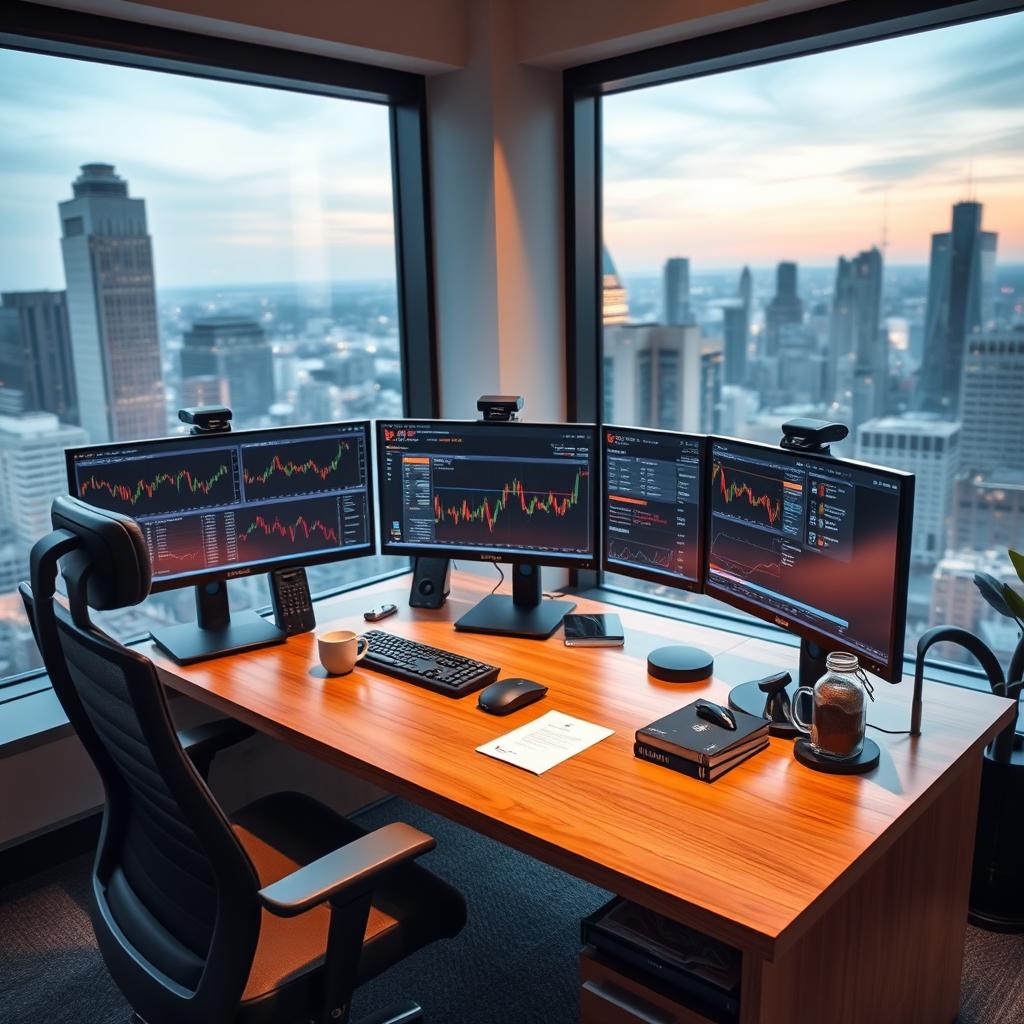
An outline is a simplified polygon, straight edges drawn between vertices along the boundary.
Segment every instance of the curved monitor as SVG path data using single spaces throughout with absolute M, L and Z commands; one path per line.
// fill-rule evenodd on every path
M 153 568 L 153 592 L 206 582 L 245 576 L 287 566 L 326 563 L 375 553 L 369 421 L 350 422 L 116 443 L 67 449 L 69 492 L 94 505 L 131 516 L 140 524 L 150 552 Z
M 604 425 L 601 429 L 603 568 L 608 571 L 684 590 L 700 591 L 703 578 L 703 511 L 702 502 L 706 436 L 658 430 Z
M 915 476 L 911 474 L 841 459 L 797 453 L 774 447 L 711 436 L 708 448 L 705 592 L 827 648 L 841 647 L 857 654 L 865 668 L 890 681 L 899 681 L 902 671 Z
M 593 425 L 471 421 L 391 420 L 376 422 L 382 553 L 499 561 L 587 568 L 597 567 L 596 429 Z

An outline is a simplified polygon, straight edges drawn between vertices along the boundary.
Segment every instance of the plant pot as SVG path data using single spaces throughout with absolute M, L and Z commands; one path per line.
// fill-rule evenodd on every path
M 995 760 L 991 746 L 984 753 L 978 820 L 970 894 L 969 922 L 978 927 L 999 932 L 1024 932 L 1024 874 L 1020 854 L 1024 847 L 1024 740 L 1017 736 L 1009 760 Z

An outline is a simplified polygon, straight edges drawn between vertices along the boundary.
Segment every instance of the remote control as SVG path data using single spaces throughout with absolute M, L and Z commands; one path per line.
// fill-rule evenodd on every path
M 271 587 L 273 607 L 276 625 L 289 636 L 310 631 L 315 627 L 316 623 L 306 572 L 303 567 L 277 569 L 271 572 Z

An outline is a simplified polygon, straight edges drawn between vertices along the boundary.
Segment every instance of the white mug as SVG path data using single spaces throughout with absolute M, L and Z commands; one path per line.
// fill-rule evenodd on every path
M 369 642 L 354 632 L 347 630 L 333 630 L 320 634 L 317 639 L 320 662 L 329 674 L 342 675 L 352 671 L 356 663 L 364 657 L 368 650 Z

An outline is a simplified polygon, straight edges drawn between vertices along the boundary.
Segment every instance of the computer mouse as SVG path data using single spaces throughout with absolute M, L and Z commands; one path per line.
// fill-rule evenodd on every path
M 539 700 L 547 693 L 548 687 L 524 678 L 507 678 L 491 684 L 480 693 L 478 699 L 478 709 L 494 715 L 507 715 Z
M 719 705 L 706 701 L 697 701 L 696 716 L 728 730 L 736 730 L 738 724 L 732 711 Z

